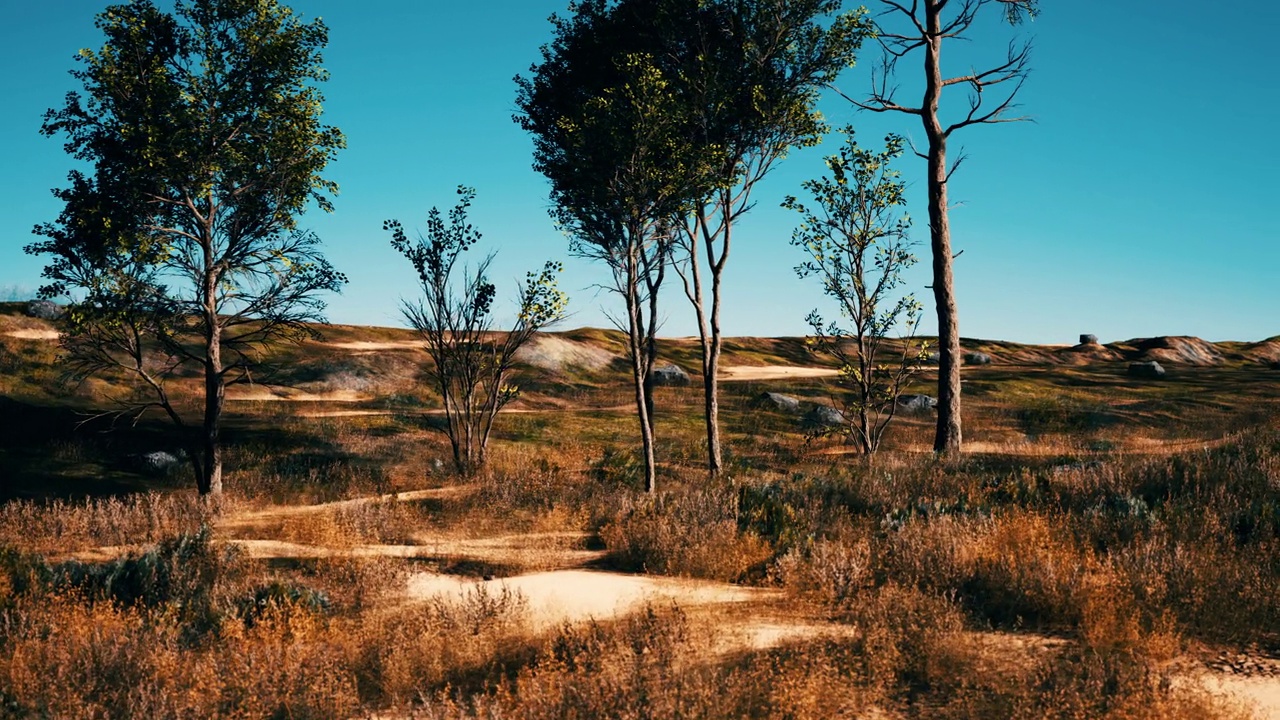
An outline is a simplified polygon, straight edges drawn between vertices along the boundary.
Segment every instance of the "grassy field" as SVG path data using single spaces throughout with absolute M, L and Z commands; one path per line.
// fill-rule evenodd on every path
M 994 362 L 965 369 L 966 456 L 947 462 L 930 454 L 933 414 L 899 417 L 873 464 L 837 440 L 808 441 L 798 419 L 758 402 L 765 391 L 823 403 L 832 391 L 822 378 L 725 382 L 722 409 L 729 473 L 714 484 L 705 479 L 699 384 L 658 390 L 659 494 L 642 494 L 634 417 L 617 333 L 588 329 L 569 331 L 519 375 L 523 398 L 498 420 L 489 468 L 474 480 L 451 476 L 434 394 L 420 378 L 426 356 L 401 329 L 323 327 L 324 340 L 278 350 L 280 386 L 236 388 L 228 396 L 226 497 L 216 505 L 199 501 L 185 466 L 145 473 L 137 458 L 176 447 L 171 428 L 157 417 L 114 430 L 89 418 L 126 389 L 111 377 L 72 387 L 61 381 L 51 326 L 0 305 L 0 717 L 829 718 L 1246 718 L 1280 710 L 1280 370 L 1268 366 L 1276 342 L 1221 344 L 1212 365 L 1166 362 L 1166 380 L 1128 377 L 1127 360 L 1170 348 L 1128 340 L 1097 352 L 966 340 Z M 726 343 L 725 366 L 821 366 L 798 339 L 737 339 Z M 696 369 L 696 341 L 673 339 L 661 347 L 663 360 Z M 198 385 L 187 378 L 177 394 L 194 404 Z M 910 391 L 929 392 L 935 377 L 925 370 Z

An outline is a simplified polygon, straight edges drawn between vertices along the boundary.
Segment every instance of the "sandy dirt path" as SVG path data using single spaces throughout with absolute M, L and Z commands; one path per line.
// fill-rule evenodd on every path
M 649 603 L 662 604 L 675 603 L 685 608 L 732 603 L 764 602 L 781 596 L 778 591 L 691 580 L 575 569 L 566 569 L 488 580 L 477 580 L 431 573 L 420 573 L 409 578 L 406 591 L 410 598 L 427 599 L 438 596 L 463 598 L 469 593 L 484 591 L 496 596 L 505 588 L 527 599 L 531 623 L 536 630 L 546 630 L 567 622 L 614 618 L 631 612 Z
M 566 623 L 617 618 L 636 611 L 648 604 L 676 604 L 685 609 L 708 613 L 715 632 L 711 652 L 721 655 L 825 637 L 846 637 L 854 628 L 777 614 L 777 601 L 784 597 L 783 591 L 698 580 L 592 570 L 584 567 L 603 558 L 604 551 L 582 549 L 586 534 L 573 532 L 498 535 L 479 539 L 429 535 L 415 536 L 413 545 L 360 544 L 338 547 L 311 545 L 272 538 L 242 537 L 226 541 L 243 547 L 252 558 L 374 557 L 431 558 L 446 560 L 469 560 L 551 569 L 489 580 L 424 571 L 411 574 L 400 591 L 405 601 L 418 602 L 439 598 L 461 602 L 478 593 L 499 594 L 505 589 L 521 596 L 527 604 L 530 629 L 541 633 Z M 1280 661 L 1262 659 L 1255 662 L 1263 671 L 1245 672 L 1189 659 L 1174 681 L 1190 683 L 1246 704 L 1263 720 L 1280 720 Z M 366 497 L 306 506 L 284 506 L 237 512 L 220 520 L 215 527 L 243 534 L 294 518 L 380 502 L 446 498 L 470 491 L 471 486 L 462 485 Z M 1009 633 L 975 633 L 975 641 L 993 647 L 997 655 L 1013 662 L 1031 649 L 1062 644 L 1063 640 Z M 111 547 L 75 554 L 83 561 L 108 562 L 140 547 Z
M 226 401 L 304 402 L 356 403 L 371 400 L 371 396 L 347 390 L 341 390 L 322 393 L 310 393 L 290 388 L 257 386 L 248 387 L 242 386 L 233 386 L 226 391 Z
M 409 340 L 407 341 L 387 341 L 383 342 L 365 341 L 323 343 L 328 347 L 344 350 L 360 352 L 391 350 L 416 350 L 425 348 L 424 342 L 419 340 Z
M 6 332 L 5 336 L 26 340 L 38 340 L 55 341 L 60 338 L 60 333 L 55 330 L 33 329 L 23 329 Z
M 719 376 L 721 380 L 733 382 L 738 381 L 751 381 L 797 379 L 832 377 L 839 374 L 836 369 L 798 366 L 776 366 L 724 366 L 720 368 Z
M 530 533 L 482 538 L 462 538 L 439 535 L 414 535 L 412 545 L 382 544 L 357 544 L 339 547 L 301 543 L 282 540 L 237 538 L 226 541 L 244 548 L 250 557 L 266 559 L 293 558 L 355 557 L 364 558 L 379 557 L 477 561 L 499 565 L 548 568 L 581 567 L 600 560 L 606 555 L 605 551 L 582 549 L 589 536 L 585 533 Z
M 450 486 L 355 498 L 351 499 L 311 505 L 298 505 L 276 506 L 261 509 L 242 511 L 221 518 L 214 526 L 225 529 L 266 525 L 301 516 L 329 512 L 371 504 L 394 501 L 407 502 L 425 499 L 456 497 L 469 491 L 474 487 L 470 485 L 455 485 Z

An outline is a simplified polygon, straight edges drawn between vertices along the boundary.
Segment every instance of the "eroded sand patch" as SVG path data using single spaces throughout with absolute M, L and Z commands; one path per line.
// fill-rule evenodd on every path
M 731 381 L 745 381 L 831 377 L 836 376 L 839 371 L 829 368 L 824 368 L 797 366 L 725 366 L 720 368 L 719 374 L 720 380 Z
M 345 350 L 362 352 L 389 350 L 415 350 L 424 348 L 423 342 L 419 340 L 407 340 L 405 341 L 359 341 L 324 343 L 328 347 Z
M 1200 688 L 1212 694 L 1241 703 L 1251 710 L 1256 718 L 1263 720 L 1280 720 L 1280 676 L 1252 675 L 1238 674 L 1197 664 L 1174 675 L 1175 686 L 1190 686 Z
M 36 329 L 21 329 L 19 330 L 9 331 L 5 333 L 6 336 L 18 339 L 29 340 L 56 341 L 61 337 L 60 333 L 56 330 Z
M 285 505 L 250 511 L 240 512 L 224 518 L 217 523 L 218 528 L 229 528 L 267 524 L 304 515 L 330 512 L 383 502 L 407 502 L 425 499 L 455 497 L 474 488 L 470 485 L 454 485 L 450 486 L 371 496 L 311 505 Z
M 610 365 L 618 357 L 601 347 L 552 335 L 535 335 L 530 342 L 516 353 L 516 359 L 533 366 L 553 371 L 560 371 L 573 366 L 589 370 L 601 370 Z
M 363 402 L 371 399 L 371 396 L 362 394 L 351 390 L 338 390 L 321 393 L 313 393 L 284 388 L 273 389 L 257 385 L 249 387 L 232 387 L 227 390 L 226 397 L 228 401 L 304 402 Z
M 436 596 L 461 597 L 480 589 L 496 595 L 505 588 L 524 597 L 528 602 L 530 622 L 535 629 L 548 629 L 564 623 L 618 617 L 633 611 L 648 603 L 675 603 L 683 607 L 691 607 L 765 600 L 780 595 L 774 591 L 689 580 L 582 570 L 558 570 L 484 581 L 479 581 L 431 573 L 422 573 L 410 576 L 406 589 L 408 596 L 415 599 L 428 599 Z

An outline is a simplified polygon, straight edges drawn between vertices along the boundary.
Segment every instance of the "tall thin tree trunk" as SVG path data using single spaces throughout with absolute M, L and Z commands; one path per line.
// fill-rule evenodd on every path
M 655 342 L 653 325 L 649 325 L 647 333 L 639 290 L 641 261 L 633 252 L 628 258 L 625 299 L 628 313 L 629 351 L 632 368 L 634 390 L 642 441 L 642 450 L 644 458 L 644 489 L 648 494 L 656 491 L 656 460 L 654 446 L 653 401 L 652 386 Z M 656 302 L 651 291 L 650 298 L 650 310 L 654 311 Z
M 962 449 L 961 409 L 960 340 L 948 214 L 947 176 L 947 138 L 939 119 L 939 105 L 943 84 L 940 59 L 941 43 L 940 9 L 936 0 L 926 0 L 929 41 L 924 53 L 926 83 L 922 119 L 929 144 L 927 190 L 933 272 L 933 288 L 938 320 L 939 352 L 938 416 L 934 447 L 936 454 L 957 455 Z
M 690 275 L 686 283 L 686 293 L 694 306 L 699 333 L 704 391 L 704 415 L 707 437 L 708 470 L 713 479 L 723 470 L 722 447 L 719 423 L 718 383 L 718 369 L 723 345 L 720 321 L 722 274 L 728 250 L 731 228 L 729 217 L 725 217 L 722 231 L 724 236 L 720 258 L 716 257 L 715 245 L 706 217 L 708 208 L 704 205 L 697 209 L 697 231 L 689 231 Z M 707 312 L 703 291 L 698 246 L 700 237 L 704 246 L 711 278 L 711 310 Z M 722 211 L 728 216 L 728 195 L 721 197 Z
M 703 338 L 704 368 L 704 400 L 708 439 L 708 451 L 709 471 L 713 478 L 722 472 L 723 466 L 719 420 L 718 383 L 718 370 L 722 347 L 722 338 L 720 321 L 721 299 L 721 285 L 723 264 L 711 264 L 712 284 L 712 304 L 710 316 L 710 338 Z M 727 254 L 730 228 L 726 225 L 725 230 L 724 253 Z
M 206 246 L 206 267 L 204 288 L 205 340 L 205 403 L 203 425 L 203 466 L 201 475 L 198 479 L 198 489 L 201 495 L 220 496 L 222 492 L 222 461 L 220 437 L 220 423 L 225 397 L 225 383 L 221 353 L 221 331 L 217 311 L 217 276 L 213 266 L 210 246 Z
M 642 448 L 644 459 L 644 489 L 648 494 L 656 490 L 656 460 L 654 446 L 655 435 L 653 423 L 652 356 L 646 357 L 644 342 L 637 332 L 642 321 L 640 315 L 639 298 L 629 294 L 628 300 L 629 310 L 632 316 L 632 336 L 630 345 L 635 396 L 642 439 Z

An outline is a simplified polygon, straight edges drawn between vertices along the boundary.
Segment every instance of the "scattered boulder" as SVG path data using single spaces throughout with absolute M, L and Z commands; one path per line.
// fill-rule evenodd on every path
M 940 352 L 932 351 L 926 354 L 922 360 L 922 364 L 937 366 L 940 362 Z
M 905 394 L 898 396 L 897 401 L 898 409 L 903 412 L 910 413 L 922 413 L 936 408 L 937 404 L 937 399 L 929 395 L 917 394 Z
M 1141 340 L 1136 342 L 1137 356 L 1131 359 L 1137 360 L 1200 366 L 1209 366 L 1221 364 L 1224 358 L 1213 344 L 1196 337 L 1166 336 Z
M 791 414 L 798 414 L 800 411 L 800 401 L 795 397 L 783 394 L 771 392 L 765 392 L 757 397 L 757 404 L 763 407 L 774 409 Z
M 1130 363 L 1128 367 L 1128 374 L 1132 376 L 1153 379 L 1163 379 L 1166 375 L 1166 370 L 1156 361 L 1147 361 Z
M 688 386 L 691 382 L 690 375 L 682 368 L 673 364 L 655 368 L 652 373 L 653 381 L 654 385 L 671 386 Z
M 986 365 L 991 364 L 992 360 L 991 356 L 982 352 L 970 352 L 964 354 L 963 359 L 965 365 Z
M 1098 337 L 1092 334 L 1081 334 L 1079 337 L 1079 345 L 1099 345 Z
M 25 307 L 26 314 L 31 317 L 50 321 L 58 319 L 63 314 L 63 307 L 51 301 L 50 300 L 30 300 Z
M 161 451 L 155 451 L 142 454 L 133 457 L 134 465 L 138 471 L 150 474 L 163 474 L 182 463 L 185 455 L 181 453 L 177 454 Z
M 814 404 L 803 417 L 803 425 L 815 429 L 826 429 L 840 427 L 846 424 L 845 416 L 838 410 L 831 406 L 820 404 Z
M 554 335 L 542 333 L 534 336 L 529 343 L 521 347 L 515 355 L 516 359 L 527 364 L 547 370 L 558 372 L 573 368 L 579 368 L 591 371 L 599 371 L 609 366 L 617 357 L 606 349 L 584 342 L 577 341 Z

